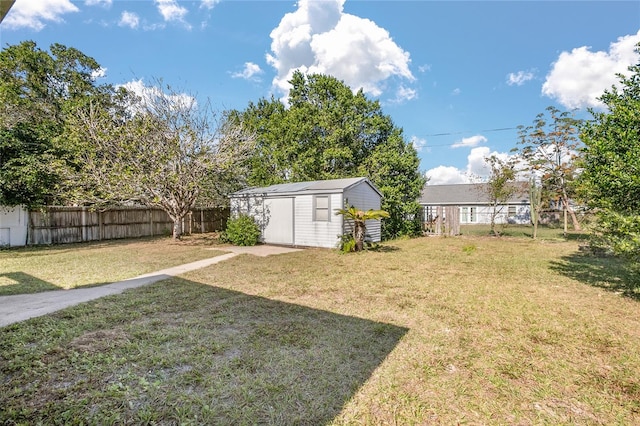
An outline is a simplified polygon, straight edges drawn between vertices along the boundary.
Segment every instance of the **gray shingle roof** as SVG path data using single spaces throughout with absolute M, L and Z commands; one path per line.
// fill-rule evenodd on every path
M 476 205 L 489 204 L 489 199 L 485 190 L 487 183 L 479 183 L 475 184 L 424 185 L 419 202 L 424 205 L 460 205 L 471 204 Z M 516 192 L 507 202 L 507 204 L 525 204 L 529 202 L 528 187 L 528 182 L 516 182 L 512 184 L 517 186 Z
M 350 178 L 299 182 L 280 184 L 263 187 L 253 187 L 238 191 L 230 195 L 231 198 L 251 196 L 254 195 L 290 195 L 308 193 L 318 193 L 341 192 L 353 186 L 362 182 L 366 182 L 377 192 L 381 195 L 380 191 L 365 177 L 358 177 L 354 178 Z

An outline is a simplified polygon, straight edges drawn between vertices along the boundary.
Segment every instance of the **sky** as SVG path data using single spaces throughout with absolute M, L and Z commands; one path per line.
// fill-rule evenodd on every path
M 252 102 L 273 96 L 285 100 L 289 87 L 288 81 L 294 70 L 332 75 L 356 90 L 362 88 L 370 100 L 378 100 L 383 110 L 403 132 L 405 139 L 416 147 L 420 160 L 420 170 L 430 178 L 429 184 L 464 183 L 479 180 L 488 173 L 484 158 L 493 154 L 505 159 L 518 144 L 518 125 L 529 126 L 549 105 L 572 113 L 578 118 L 590 118 L 589 108 L 602 111 L 598 96 L 620 82 L 615 73 L 626 73 L 629 66 L 640 62 L 635 46 L 640 40 L 640 1 L 447 1 L 307 0 L 289 1 L 191 0 L 17 0 L 0 26 L 1 49 L 30 39 L 45 51 L 53 42 L 75 48 L 97 60 L 103 71 L 96 81 L 143 90 L 157 79 L 199 99 L 209 99 L 217 110 L 244 109 Z

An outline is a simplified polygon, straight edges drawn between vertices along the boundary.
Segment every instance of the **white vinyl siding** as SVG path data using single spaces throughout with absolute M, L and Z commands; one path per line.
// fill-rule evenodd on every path
M 329 205 L 332 209 L 328 213 L 331 220 L 325 221 L 319 221 L 313 220 L 314 210 L 314 198 L 318 196 L 308 195 L 300 195 L 295 198 L 294 218 L 295 224 L 295 245 L 332 248 L 337 247 L 338 237 L 342 232 L 342 216 L 335 215 L 338 206 L 342 205 L 342 194 L 327 194 Z
M 346 190 L 344 195 L 345 201 L 349 206 L 353 205 L 355 207 L 366 211 L 370 209 L 377 210 L 381 209 L 381 202 L 380 197 L 377 192 L 366 183 L 362 183 Z M 366 222 L 366 232 L 369 240 L 376 242 L 381 241 L 381 220 L 370 220 Z M 345 224 L 345 228 L 347 228 L 348 224 Z

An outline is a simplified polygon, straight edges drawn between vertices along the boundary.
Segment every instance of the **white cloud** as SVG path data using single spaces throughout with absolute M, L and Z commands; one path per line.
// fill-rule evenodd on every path
M 90 6 L 101 6 L 107 8 L 111 6 L 112 4 L 112 0 L 85 0 L 85 5 Z
M 414 99 L 418 97 L 417 91 L 411 88 L 406 87 L 403 85 L 401 85 L 397 88 L 395 98 L 391 101 L 397 103 L 402 103 Z
M 562 52 L 547 76 L 541 92 L 548 97 L 556 99 L 559 103 L 568 108 L 603 107 L 602 103 L 597 98 L 601 96 L 605 90 L 620 82 L 615 73 L 625 74 L 629 66 L 637 63 L 639 58 L 635 50 L 636 45 L 640 40 L 640 31 L 636 34 L 619 37 L 617 41 L 610 44 L 608 52 L 602 51 L 592 52 L 589 47 L 585 46 L 574 49 L 570 52 Z
M 476 135 L 470 137 L 461 139 L 460 141 L 455 143 L 451 146 L 452 148 L 469 147 L 474 147 L 481 143 L 483 143 L 487 142 L 487 138 L 481 135 Z
M 91 77 L 94 81 L 98 79 L 103 78 L 106 76 L 107 68 L 101 67 L 91 73 Z
M 421 151 L 425 147 L 427 143 L 426 139 L 423 139 L 416 136 L 412 136 L 410 140 L 411 143 L 416 150 L 417 151 Z M 427 150 L 428 152 L 428 147 Z
M 155 0 L 155 2 L 161 15 L 162 15 L 165 22 L 183 22 L 184 24 L 184 19 L 188 11 L 185 7 L 179 6 L 176 0 Z
M 446 184 L 469 183 L 486 180 L 490 172 L 490 168 L 486 162 L 485 158 L 494 155 L 501 160 L 505 162 L 514 158 L 511 154 L 494 151 L 492 153 L 489 147 L 477 147 L 472 149 L 467 158 L 467 164 L 464 170 L 451 166 L 438 166 L 426 172 L 426 176 L 430 178 L 428 184 Z
M 201 8 L 212 9 L 214 8 L 216 4 L 217 4 L 222 0 L 202 0 L 201 4 Z
M 187 108 L 191 106 L 195 106 L 197 103 L 194 97 L 185 93 L 169 95 L 163 92 L 156 86 L 146 86 L 142 79 L 131 81 L 116 87 L 122 87 L 140 97 L 143 103 L 148 104 L 152 104 L 155 99 L 159 98 L 163 98 L 171 103 L 176 109 L 181 108 Z M 134 111 L 139 112 L 139 111 L 134 108 Z
M 24 27 L 29 28 L 39 31 L 44 28 L 47 21 L 56 22 L 63 22 L 62 16 L 67 13 L 77 12 L 80 10 L 69 0 L 17 0 L 6 16 L 3 22 L 3 28 L 9 29 L 10 28 L 15 29 Z
M 469 177 L 464 172 L 457 168 L 452 166 L 439 166 L 427 171 L 425 175 L 428 179 L 428 185 L 454 184 L 469 183 L 470 181 Z
M 512 73 L 508 74 L 507 79 L 507 84 L 511 86 L 515 85 L 522 86 L 526 82 L 532 80 L 534 77 L 534 73 L 531 71 L 519 71 L 516 73 Z
M 460 94 L 461 93 L 461 89 L 459 88 L 455 88 L 452 92 L 451 94 L 454 96 L 456 96 Z
M 122 14 L 118 24 L 119 26 L 128 27 L 135 29 L 139 26 L 140 19 L 139 19 L 138 15 L 132 12 L 124 11 Z
M 431 65 L 429 64 L 419 65 L 418 69 L 420 73 L 424 73 L 430 71 L 431 69 Z
M 257 64 L 250 62 L 246 62 L 244 65 L 244 69 L 240 72 L 233 73 L 231 78 L 242 78 L 248 80 L 258 80 L 257 75 L 262 74 L 263 70 Z
M 359 89 L 374 96 L 380 96 L 387 87 L 384 83 L 392 76 L 410 82 L 416 80 L 409 69 L 410 55 L 397 45 L 386 30 L 378 26 L 375 22 L 349 14 L 343 13 L 344 0 L 315 1 L 311 0 L 299 0 L 298 9 L 294 12 L 285 14 L 280 23 L 271 33 L 271 53 L 267 55 L 267 62 L 276 69 L 277 75 L 273 81 L 275 89 L 287 95 L 290 86 L 288 82 L 296 68 L 304 73 L 318 73 L 331 75 L 343 81 L 355 91 Z

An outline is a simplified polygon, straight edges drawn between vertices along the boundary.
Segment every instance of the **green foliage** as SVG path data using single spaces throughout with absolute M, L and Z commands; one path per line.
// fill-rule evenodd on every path
M 419 171 L 419 158 L 411 143 L 404 140 L 401 129 L 396 127 L 389 116 L 384 115 L 378 102 L 367 99 L 362 90 L 355 93 L 342 82 L 333 77 L 319 74 L 304 75 L 297 71 L 292 77 L 287 109 L 282 102 L 274 98 L 260 100 L 256 103 L 250 103 L 245 111 L 233 111 L 231 115 L 240 119 L 256 134 L 256 149 L 252 159 L 247 183 L 253 186 L 266 186 L 279 183 L 366 176 L 383 192 L 382 208 L 389 212 L 390 216 L 383 221 L 382 229 L 383 238 L 392 238 L 400 235 L 420 233 L 420 224 L 414 219 L 418 217 L 419 206 L 416 201 L 425 182 Z
M 574 118 L 571 113 L 550 106 L 546 109 L 549 115 L 548 117 L 543 113 L 538 114 L 532 126 L 519 126 L 520 148 L 517 153 L 528 163 L 531 174 L 540 177 L 543 190 L 553 200 L 559 204 L 570 213 L 574 229 L 580 230 L 580 225 L 574 212 L 571 207 L 570 201 L 575 195 L 574 181 L 578 175 L 579 151 L 581 145 L 578 134 L 581 121 Z
M 0 205 L 22 205 L 33 206 L 66 202 L 69 189 L 73 183 L 71 176 L 82 165 L 77 156 L 79 148 L 71 143 L 68 137 L 67 118 L 73 116 L 78 107 L 86 104 L 91 100 L 97 104 L 110 87 L 96 85 L 94 75 L 101 69 L 96 61 L 77 50 L 58 44 L 50 45 L 50 53 L 38 48 L 34 42 L 26 41 L 16 45 L 8 46 L 0 52 Z
M 489 206 L 491 210 L 490 231 L 490 235 L 497 235 L 495 228 L 495 219 L 500 212 L 499 207 L 511 198 L 518 189 L 512 182 L 514 181 L 516 176 L 515 169 L 515 164 L 511 161 L 505 161 L 494 155 L 485 158 L 490 170 L 490 174 L 486 186 L 482 187 L 489 201 Z
M 222 241 L 241 246 L 252 246 L 257 244 L 261 235 L 261 231 L 259 226 L 252 217 L 245 215 L 239 215 L 239 217 L 228 220 L 226 230 L 221 238 Z
M 389 218 L 389 213 L 383 210 L 378 210 L 370 209 L 366 211 L 361 210 L 353 206 L 336 211 L 336 215 L 342 215 L 344 219 L 352 224 L 352 238 L 354 242 L 354 251 L 362 251 L 364 248 L 364 242 L 366 235 L 366 221 L 371 220 L 377 220 L 385 218 Z M 346 246 L 350 246 L 349 242 Z M 345 244 L 343 244 L 343 252 L 344 248 Z
M 348 253 L 356 251 L 356 243 L 353 234 L 344 234 L 339 237 L 338 248 L 342 253 Z
M 529 188 L 529 194 L 530 212 L 531 220 L 533 227 L 533 231 L 532 238 L 535 239 L 537 238 L 537 233 L 538 225 L 543 204 L 542 203 L 542 188 L 536 182 L 534 178 L 531 178 Z
M 640 259 L 640 244 L 639 240 L 640 224 L 639 213 L 640 207 L 640 64 L 628 68 L 631 73 L 629 77 L 620 76 L 621 90 L 615 87 L 605 92 L 601 99 L 607 107 L 607 112 L 592 112 L 593 118 L 582 126 L 581 138 L 585 146 L 581 166 L 583 170 L 579 180 L 580 193 L 590 207 L 596 210 L 598 219 L 596 226 L 598 236 L 596 244 L 609 246 L 616 253 L 636 259 Z

